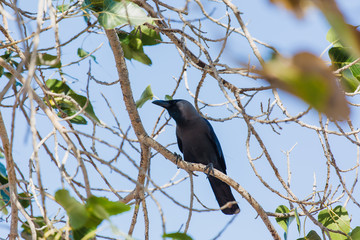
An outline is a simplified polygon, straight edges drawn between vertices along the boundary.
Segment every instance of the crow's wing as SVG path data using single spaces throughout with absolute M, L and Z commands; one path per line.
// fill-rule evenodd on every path
M 222 167 L 223 172 L 226 174 L 226 166 L 225 162 L 224 157 L 221 146 L 215 133 L 211 125 L 208 120 L 204 119 L 209 127 L 209 130 L 208 137 L 211 143 L 214 148 L 218 158 L 217 158 L 221 167 Z

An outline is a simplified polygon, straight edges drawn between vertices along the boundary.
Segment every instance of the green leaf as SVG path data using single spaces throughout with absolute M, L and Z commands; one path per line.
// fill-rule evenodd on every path
M 38 216 L 36 217 L 32 217 L 32 220 L 35 225 L 38 239 L 42 238 L 44 237 L 44 233 L 49 229 L 46 226 L 45 220 L 44 220 L 42 216 Z M 20 227 L 24 230 L 21 233 L 21 237 L 26 240 L 30 240 L 33 239 L 31 230 L 27 221 Z M 50 237 L 49 239 L 51 239 Z
M 77 53 L 80 58 L 81 58 L 85 57 L 89 55 L 89 52 L 86 51 L 82 48 L 78 48 Z
M 24 192 L 21 193 L 17 196 L 19 196 L 19 200 L 20 204 L 24 207 L 22 208 L 28 208 L 26 207 L 30 206 L 31 202 L 32 194 Z
M 80 58 L 84 58 L 88 56 L 89 54 L 90 53 L 86 51 L 82 48 L 78 48 L 77 53 Z M 95 56 L 91 55 L 89 56 L 95 61 L 93 62 L 98 63 Z
M 11 79 L 12 75 L 12 74 L 8 72 L 4 72 L 4 74 L 3 75 L 9 79 Z
M 169 95 L 165 95 L 165 100 L 173 100 L 173 97 Z
M 313 230 L 311 230 L 307 235 L 307 237 L 306 235 L 307 240 L 321 240 L 321 237 Z
M 318 6 L 322 11 L 327 20 L 333 29 L 335 33 L 339 38 L 339 40 L 343 46 L 353 47 L 354 53 L 358 56 L 360 56 L 360 33 L 357 29 L 357 27 L 347 24 L 340 10 L 336 6 L 331 3 L 330 4 L 325 1 L 319 4 Z
M 357 59 L 354 55 L 351 55 L 351 49 L 349 48 L 338 47 L 334 47 L 329 50 L 329 56 L 332 62 L 333 68 L 337 69 L 341 68 L 353 62 Z M 353 92 L 356 90 L 360 83 L 360 63 L 358 63 L 343 71 L 341 73 L 341 82 L 346 92 Z
M 131 210 L 130 206 L 118 201 L 114 202 L 115 201 L 111 201 L 104 197 L 101 197 L 91 196 L 87 201 L 86 207 L 98 218 L 101 219 L 108 219 L 110 216 L 119 214 Z
M 68 94 L 71 97 L 82 107 L 84 107 L 87 102 L 87 105 L 85 109 L 85 111 L 91 118 L 97 122 L 101 122 L 100 121 L 95 114 L 95 113 L 91 104 L 89 100 L 89 103 L 88 100 L 85 96 L 79 95 L 74 92 L 71 89 Z
M 89 217 L 88 213 L 86 210 L 85 206 L 76 200 L 75 198 L 71 197 L 68 191 L 64 189 L 60 189 L 62 190 L 58 190 L 55 194 L 55 199 L 66 211 L 70 221 L 70 226 L 74 229 L 78 229 L 84 226 L 87 221 Z
M 83 125 L 87 124 L 87 122 L 85 118 L 80 115 L 77 115 L 77 116 L 70 119 L 70 123 L 71 122 L 75 124 L 78 124 Z M 75 115 L 76 113 L 77 112 L 70 109 L 64 108 L 60 109 L 67 115 L 65 117 L 61 111 L 60 113 L 59 111 L 58 116 L 62 118 L 69 116 L 69 117 Z M 58 103 L 59 104 L 63 106 L 59 100 Z
M 360 228 L 359 226 L 355 228 L 355 230 L 354 228 L 350 234 L 351 238 L 351 240 L 360 240 Z M 349 237 L 348 239 L 350 239 Z
M 8 211 L 6 207 L 5 208 L 6 204 L 0 197 L 0 209 L 3 209 L 1 211 L 3 215 L 6 215 L 4 216 L 8 215 Z
M 62 4 L 64 5 L 59 5 L 56 7 L 58 11 L 62 13 L 66 11 L 70 8 L 70 5 L 68 4 Z
M 295 213 L 295 217 L 297 225 L 297 228 L 300 235 L 301 225 L 301 224 L 299 216 L 297 210 L 297 208 L 294 209 Z
M 336 47 L 334 47 L 329 50 L 329 56 L 332 62 L 332 63 L 336 69 L 341 68 L 353 62 L 358 59 L 353 55 L 351 53 L 352 49 L 350 48 Z M 360 63 L 357 63 L 349 68 L 355 77 L 359 79 L 360 81 Z
M 326 227 L 330 229 L 337 230 L 341 231 L 347 234 L 350 230 L 350 219 L 348 215 L 347 211 L 344 207 L 340 206 L 337 206 L 333 209 L 325 209 L 321 211 L 318 215 L 318 221 L 324 225 Z M 340 240 L 347 239 L 347 237 L 343 235 L 336 233 L 330 232 L 330 237 L 334 240 Z
M 155 45 L 161 43 L 158 41 L 162 41 L 162 39 L 159 33 L 158 34 L 155 30 L 151 29 L 144 25 L 141 25 L 132 31 L 130 34 L 135 34 L 135 38 L 136 37 L 142 40 L 142 45 L 146 46 L 147 45 Z
M 61 63 L 60 59 L 57 58 L 57 56 L 55 56 L 45 53 L 43 54 L 41 53 L 37 55 L 36 65 L 40 66 L 41 65 L 51 66 L 49 67 L 53 68 L 60 68 L 62 64 Z
M 289 92 L 298 97 L 320 112 L 324 113 L 333 120 L 346 120 L 349 116 L 350 110 L 345 98 L 345 94 L 339 87 L 335 76 L 323 60 L 307 52 L 302 52 L 289 59 L 279 56 L 267 62 L 264 67 L 264 76 L 273 86 Z
M 184 233 L 178 232 L 174 233 L 171 233 L 163 234 L 163 236 L 161 237 L 166 238 L 171 238 L 177 240 L 192 240 L 192 238 L 188 235 Z
M 2 76 L 4 72 L 4 69 L 1 65 L 0 67 L 0 78 Z
M 151 18 L 147 16 L 144 10 L 137 5 L 131 2 L 123 0 L 124 1 L 106 0 L 87 0 L 83 3 L 92 10 L 99 14 L 98 18 L 100 25 L 107 29 L 112 29 L 120 25 L 129 24 L 135 26 L 140 25 L 146 22 L 150 22 Z
M 342 47 L 342 45 L 340 41 L 340 39 L 336 33 L 333 28 L 330 28 L 328 32 L 327 31 L 326 40 L 333 44 L 333 47 Z
M 154 45 L 160 43 L 156 40 L 162 41 L 160 35 L 153 30 L 143 25 L 141 25 L 133 30 L 129 33 L 122 31 L 118 31 L 117 33 L 123 49 L 125 58 L 129 60 L 134 59 L 147 65 L 151 65 L 152 63 L 150 58 L 144 53 L 143 46 L 146 45 Z
M 56 79 L 49 79 L 46 81 L 46 85 L 52 92 L 57 93 L 62 93 L 67 94 L 70 89 L 70 87 L 68 87 L 68 85 L 63 82 Z
M 294 218 L 295 217 L 278 218 L 279 217 L 275 218 L 277 223 L 284 229 L 285 233 L 284 234 L 286 240 L 287 238 L 287 236 L 288 228 Z M 277 213 L 288 213 L 290 212 L 288 208 L 286 206 L 282 205 L 279 205 L 275 211 Z
M 137 108 L 141 108 L 145 103 L 146 101 L 151 100 L 152 100 L 154 96 L 152 92 L 151 87 L 152 86 L 148 85 L 141 95 L 140 99 L 136 101 L 136 106 Z
M 132 45 L 127 45 L 122 43 L 121 45 L 123 49 L 124 53 L 124 57 L 129 60 L 134 59 L 146 65 L 151 65 L 152 63 L 151 59 L 144 53 L 142 46 L 140 47 L 142 48 L 133 49 L 132 46 L 134 46 L 135 47 L 139 45 L 134 44 L 134 40 Z M 139 42 L 137 41 L 135 40 L 135 42 Z
M 74 230 L 73 232 L 75 240 L 79 239 L 90 239 L 95 236 L 96 232 L 96 228 L 100 225 L 103 220 L 108 219 L 108 221 L 110 216 L 114 215 L 130 210 L 130 206 L 127 205 L 121 202 L 115 201 L 117 202 L 110 201 L 104 197 L 100 197 L 92 196 L 87 199 L 85 206 L 88 216 L 89 216 L 86 223 L 80 228 Z
M 97 122 L 101 122 L 100 121 L 97 117 L 91 104 L 86 97 L 75 93 L 67 84 L 63 82 L 56 79 L 49 79 L 46 81 L 46 85 L 52 92 L 61 94 L 61 93 L 71 97 L 72 98 L 82 107 L 84 107 L 87 102 L 87 105 L 85 109 L 85 111 L 91 118 Z M 78 110 L 76 106 L 70 101 L 66 99 L 60 97 L 56 97 L 55 100 L 58 104 L 63 112 L 64 112 L 69 116 L 71 116 L 75 114 Z M 78 116 L 71 120 L 75 123 L 84 124 L 86 124 L 86 120 L 83 118 Z M 56 107 L 56 105 L 52 103 L 52 107 Z
M 346 92 L 352 92 L 350 93 L 357 91 L 355 90 L 359 87 L 360 81 L 356 78 L 355 78 L 353 74 L 350 70 L 351 69 L 347 69 L 341 72 L 341 84 L 343 88 Z

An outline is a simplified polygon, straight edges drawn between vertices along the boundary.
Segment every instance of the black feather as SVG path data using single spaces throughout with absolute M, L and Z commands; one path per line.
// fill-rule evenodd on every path
M 152 102 L 155 104 L 164 107 L 169 113 L 171 117 L 175 120 L 177 125 L 176 130 L 176 135 L 179 149 L 183 153 L 185 162 L 201 163 L 208 166 L 212 166 L 216 169 L 226 174 L 226 166 L 221 146 L 215 133 L 210 123 L 199 115 L 194 107 L 187 100 L 176 100 L 164 101 L 158 100 Z M 209 181 L 220 208 L 229 202 L 235 202 L 236 200 L 232 194 L 231 189 L 227 184 L 216 178 L 211 176 L 208 176 Z M 237 204 L 235 203 L 221 211 L 225 214 L 237 214 L 240 210 Z

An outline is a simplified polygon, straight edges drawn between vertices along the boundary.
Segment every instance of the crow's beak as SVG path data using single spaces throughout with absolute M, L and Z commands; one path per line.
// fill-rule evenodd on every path
M 156 100 L 152 102 L 154 104 L 162 107 L 166 109 L 170 106 L 170 103 L 168 101 L 160 100 Z

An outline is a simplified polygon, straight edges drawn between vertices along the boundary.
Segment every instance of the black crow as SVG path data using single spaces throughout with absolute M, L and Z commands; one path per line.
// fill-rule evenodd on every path
M 152 102 L 166 109 L 171 117 L 176 121 L 176 135 L 179 149 L 183 153 L 185 162 L 200 163 L 208 166 L 210 172 L 212 168 L 214 168 L 226 174 L 226 166 L 223 153 L 219 142 L 212 127 L 208 121 L 199 115 L 199 114 L 189 101 L 179 99 L 181 100 L 171 100 L 167 101 L 157 100 Z M 235 201 L 230 188 L 227 184 L 212 176 L 208 175 L 209 181 L 218 203 L 220 207 L 224 206 L 226 203 Z M 240 212 L 239 206 L 235 203 L 229 207 L 222 210 L 223 214 L 236 214 Z

